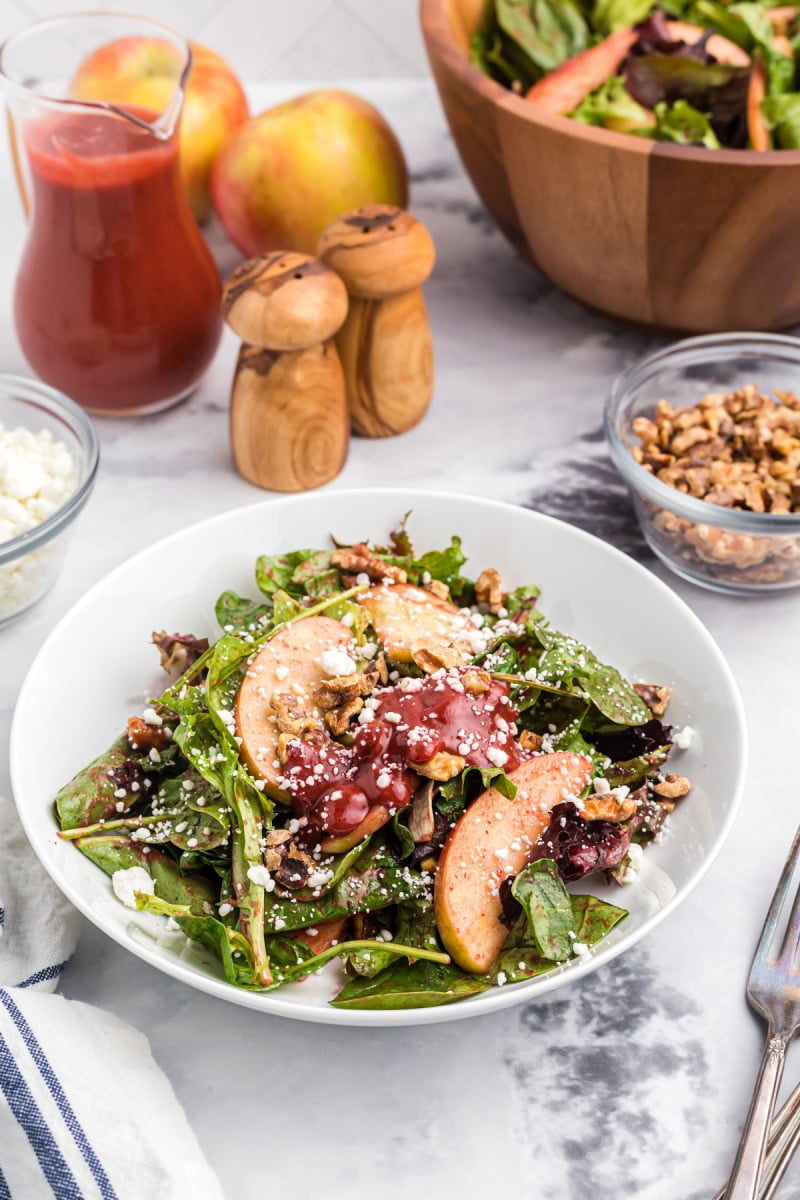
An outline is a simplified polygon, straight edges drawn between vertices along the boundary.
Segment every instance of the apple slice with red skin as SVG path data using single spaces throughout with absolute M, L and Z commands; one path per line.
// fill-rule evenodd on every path
M 761 58 L 757 57 L 753 62 L 748 89 L 746 106 L 748 135 L 751 149 L 755 151 L 763 152 L 771 149 L 771 137 L 761 110 L 761 103 L 767 95 L 767 80 L 766 71 Z
M 326 921 L 318 922 L 312 927 L 316 932 L 311 933 L 309 929 L 302 929 L 290 932 L 286 935 L 304 943 L 314 955 L 321 953 L 329 948 L 336 942 L 341 941 L 346 928 L 348 917 L 340 917 Z
M 537 81 L 527 92 L 525 100 L 555 115 L 565 115 L 571 112 L 590 94 L 618 72 L 620 66 L 637 40 L 639 35 L 633 28 L 626 28 L 614 32 L 596 45 L 577 54 Z
M 509 930 L 502 924 L 499 886 L 506 877 L 514 876 L 528 864 L 534 846 L 549 824 L 551 809 L 564 800 L 564 791 L 577 799 L 592 778 L 592 763 L 582 755 L 556 751 L 526 760 L 508 776 L 518 786 L 515 799 L 508 799 L 491 787 L 470 805 L 451 831 L 440 856 L 435 883 L 434 902 L 437 927 L 445 948 L 455 962 L 466 971 L 483 974 L 491 969 Z
M 286 801 L 288 795 L 278 786 L 282 767 L 276 765 L 279 734 L 271 701 L 275 692 L 295 695 L 309 713 L 322 719 L 322 715 L 311 699 L 314 689 L 329 676 L 320 663 L 321 656 L 327 649 L 349 651 L 353 644 L 352 632 L 339 622 L 321 614 L 295 621 L 281 629 L 261 650 L 249 666 L 238 693 L 234 710 L 236 731 L 241 740 L 241 753 L 253 775 L 265 781 L 265 790 L 271 797 Z
M 326 853 L 337 854 L 344 853 L 356 845 L 363 839 L 375 832 L 388 822 L 392 815 L 389 809 L 383 805 L 374 805 L 360 823 L 346 834 L 336 835 L 323 839 L 320 844 L 322 851 Z
M 357 596 L 358 603 L 367 609 L 375 632 L 390 657 L 398 662 L 411 662 L 414 647 L 418 643 L 433 651 L 439 646 L 456 651 L 465 663 L 473 654 L 466 635 L 469 627 L 465 618 L 461 616 L 455 605 L 421 588 L 408 584 L 380 584 Z

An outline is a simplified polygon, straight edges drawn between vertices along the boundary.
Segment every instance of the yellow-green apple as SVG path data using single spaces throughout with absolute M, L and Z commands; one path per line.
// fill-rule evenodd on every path
M 247 120 L 249 111 L 246 96 L 234 72 L 220 56 L 198 43 L 191 43 L 193 60 L 186 93 L 180 129 L 180 161 L 183 184 L 192 210 L 199 221 L 205 220 L 211 212 L 210 175 L 213 161 L 229 136 Z M 136 36 L 118 39 L 98 48 L 84 60 L 69 87 L 72 98 L 90 101 L 106 101 L 160 113 L 166 109 L 173 95 L 181 62 L 178 50 L 167 40 Z
M 270 250 L 284 249 L 315 253 L 320 234 L 334 219 L 347 210 L 372 202 L 407 205 L 407 168 L 395 134 L 377 110 L 360 97 L 337 89 L 320 89 L 291 100 L 252 118 L 237 130 L 215 160 L 212 175 L 213 204 L 232 242 L 248 257 Z
M 491 969 L 509 930 L 501 923 L 500 885 L 506 877 L 513 877 L 530 861 L 532 849 L 550 822 L 550 810 L 564 799 L 564 791 L 577 798 L 592 778 L 592 763 L 582 755 L 556 751 L 528 759 L 508 775 L 518 788 L 515 798 L 509 800 L 494 788 L 489 788 L 472 803 L 453 828 L 440 856 L 434 890 L 434 905 L 437 927 L 445 948 L 456 963 L 466 971 L 482 974 Z

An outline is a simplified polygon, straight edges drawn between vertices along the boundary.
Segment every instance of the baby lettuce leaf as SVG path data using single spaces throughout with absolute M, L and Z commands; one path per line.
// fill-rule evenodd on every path
M 349 982 L 331 1002 L 333 1006 L 342 1009 L 363 1009 L 382 1010 L 432 1007 L 452 1003 L 484 991 L 491 986 L 491 977 L 469 975 L 452 964 L 443 964 L 424 961 L 417 961 L 411 964 L 399 962 L 371 978 L 360 977 Z
M 537 679 L 574 691 L 581 691 L 607 720 L 622 725 L 640 725 L 647 721 L 650 711 L 631 686 L 616 669 L 601 663 L 590 649 L 573 638 L 558 632 L 544 623 L 535 626 L 535 635 L 545 649 L 536 667 Z
M 590 895 L 582 894 L 571 896 L 573 919 L 573 929 L 576 935 L 576 941 L 587 946 L 593 946 L 602 940 L 611 930 L 616 925 L 629 915 L 626 910 Z
M 800 148 L 800 93 L 790 93 L 784 95 L 769 97 L 762 102 L 761 109 L 765 122 L 773 134 L 775 145 L 781 149 L 793 149 Z
M 587 47 L 590 36 L 588 25 L 578 8 L 568 0 L 496 0 L 495 11 L 499 27 L 509 40 L 515 51 L 515 57 L 521 57 L 531 73 L 542 74 L 551 71 Z
M 112 836 L 78 838 L 75 844 L 87 858 L 110 876 L 116 871 L 135 866 L 144 867 L 155 883 L 156 895 L 165 902 L 185 906 L 197 914 L 203 914 L 208 907 L 216 901 L 218 890 L 215 882 L 200 874 L 184 874 L 168 855 L 154 848 L 148 848 L 137 842 L 131 842 L 127 838 Z
M 547 859 L 540 859 L 524 868 L 514 879 L 511 889 L 512 894 L 522 907 L 533 943 L 541 956 L 555 962 L 564 961 L 571 957 L 574 938 L 573 915 L 570 897 L 560 878 L 555 862 Z
M 76 829 L 116 815 L 114 794 L 116 786 L 111 777 L 111 773 L 131 757 L 131 747 L 126 735 L 122 735 L 105 751 L 79 772 L 56 794 L 55 803 L 62 830 Z
M 669 141 L 684 145 L 701 145 L 711 149 L 720 149 L 720 143 L 707 116 L 691 106 L 686 100 L 678 99 L 671 107 L 664 102 L 655 105 L 656 128 L 641 131 L 644 135 L 654 137 L 658 140 Z
M 604 36 L 638 24 L 649 16 L 655 5 L 655 0 L 595 0 L 591 14 L 591 22 L 594 30 Z
M 612 76 L 603 85 L 584 99 L 581 104 L 569 115 L 574 119 L 586 124 L 607 128 L 618 131 L 648 133 L 648 127 L 653 125 L 653 114 L 634 99 L 627 90 L 624 79 L 619 76 Z
M 774 32 L 767 10 L 762 4 L 749 2 L 730 5 L 728 15 L 741 23 L 747 32 L 747 44 L 743 47 L 752 54 L 757 50 L 766 68 L 768 96 L 775 96 L 794 91 L 795 75 L 795 66 L 794 59 L 776 50 L 773 43 Z
M 271 599 L 276 591 L 280 589 L 298 596 L 304 594 L 304 585 L 293 581 L 296 570 L 319 552 L 308 549 L 277 556 L 261 556 L 257 559 L 255 572 L 257 586 L 264 595 Z
M 232 630 L 240 633 L 253 631 L 268 625 L 272 617 L 272 607 L 268 605 L 244 598 L 229 590 L 221 594 L 215 605 L 215 613 L 217 621 L 221 628 L 229 632 Z
M 475 33 L 470 42 L 470 61 L 487 75 L 509 88 L 520 91 L 527 90 L 535 80 L 534 76 L 522 72 L 505 54 L 502 36 L 496 28 L 488 28 Z
M 159 789 L 159 806 L 175 815 L 166 824 L 166 839 L 181 850 L 194 850 L 207 851 L 227 844 L 230 833 L 229 809 L 220 793 L 194 772 L 190 770 L 184 776 L 166 781 Z M 156 840 L 164 840 L 159 836 L 158 827 L 150 827 Z M 185 788 L 183 783 L 192 783 L 191 791 Z
M 512 799 L 516 796 L 517 788 L 500 767 L 484 768 L 469 766 L 458 776 L 440 786 L 434 800 L 436 809 L 450 821 L 457 819 L 463 812 L 469 802 L 489 787 L 495 787 L 505 798 Z

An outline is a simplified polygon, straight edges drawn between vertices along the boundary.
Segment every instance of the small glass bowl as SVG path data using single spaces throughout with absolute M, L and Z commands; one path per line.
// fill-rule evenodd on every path
M 99 456 L 98 442 L 93 426 L 83 411 L 63 394 L 40 382 L 13 375 L 0 373 L 0 423 L 9 431 L 22 427 L 36 433 L 45 430 L 67 447 L 76 469 L 75 488 L 64 504 L 44 520 L 19 536 L 0 542 L 0 627 L 19 616 L 43 597 L 55 581 L 62 564 L 71 529 L 90 495 L 95 480 Z
M 681 492 L 655 477 L 632 457 L 632 449 L 641 443 L 631 426 L 637 416 L 653 417 L 658 400 L 665 399 L 675 408 L 694 405 L 708 393 L 729 392 L 751 383 L 767 394 L 779 389 L 800 395 L 800 340 L 786 336 L 755 333 L 732 333 L 690 338 L 640 359 L 615 380 L 603 415 L 605 432 L 613 461 L 629 487 L 642 530 L 651 548 L 672 570 L 685 579 L 712 590 L 738 594 L 762 594 L 800 587 L 800 513 L 773 514 L 721 507 Z

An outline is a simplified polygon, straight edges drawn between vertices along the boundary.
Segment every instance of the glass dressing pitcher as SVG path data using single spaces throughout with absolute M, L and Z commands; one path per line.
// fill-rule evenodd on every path
M 179 123 L 192 56 L 184 38 L 158 22 L 115 14 L 89 13 L 39 21 L 9 38 L 0 48 L 0 82 L 6 94 L 12 155 L 29 226 L 14 292 L 14 317 L 21 348 L 35 373 L 92 412 L 109 415 L 147 414 L 177 403 L 194 389 L 213 357 L 222 332 L 219 274 L 183 193 L 178 164 Z

